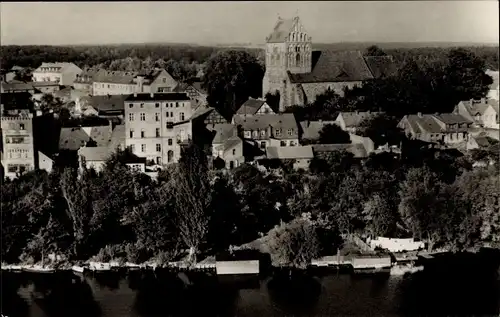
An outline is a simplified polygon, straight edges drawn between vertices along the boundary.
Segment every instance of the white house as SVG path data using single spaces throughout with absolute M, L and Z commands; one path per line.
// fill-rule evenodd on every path
M 81 69 L 73 63 L 63 62 L 58 62 L 54 63 L 44 63 L 35 70 L 32 75 L 32 80 L 35 82 L 55 82 L 61 85 L 69 86 L 73 84 L 78 75 L 82 73 L 82 69 Z
M 484 98 L 480 100 L 474 100 L 462 101 L 454 108 L 454 113 L 459 114 L 468 119 L 474 122 L 476 126 L 485 128 L 494 129 L 499 129 L 499 105 L 498 100 L 490 99 L 486 99 Z

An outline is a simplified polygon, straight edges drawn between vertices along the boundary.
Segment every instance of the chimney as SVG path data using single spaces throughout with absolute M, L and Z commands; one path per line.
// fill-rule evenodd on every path
M 137 97 L 137 92 L 134 92 L 133 96 L 134 94 L 134 97 Z
M 420 112 L 417 113 L 418 117 L 422 117 L 422 113 Z

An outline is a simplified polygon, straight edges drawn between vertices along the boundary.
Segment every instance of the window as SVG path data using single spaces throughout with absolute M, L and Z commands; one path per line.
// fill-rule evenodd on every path
M 146 152 L 146 144 L 141 144 L 141 150 L 142 152 Z
M 280 144 L 280 146 L 286 146 L 286 141 L 281 141 Z
M 185 117 L 184 112 L 180 112 L 179 115 L 179 119 L 180 121 L 184 121 L 185 119 Z
M 133 108 L 133 104 L 131 104 L 133 103 L 129 104 L 129 108 Z
M 169 112 L 166 112 L 166 117 L 169 117 Z
M 161 152 L 161 144 L 156 144 L 156 150 L 157 152 Z
M 290 146 L 295 146 L 296 145 L 294 141 L 290 141 Z
M 130 129 L 129 133 L 129 137 L 132 138 L 134 137 L 134 129 Z
M 141 138 L 144 138 L 145 136 L 145 131 L 143 128 L 141 131 Z
M 145 113 L 140 113 L 140 121 L 145 121 L 146 116 Z
M 163 78 L 162 81 L 164 83 L 166 83 L 166 78 Z
M 160 104 L 159 103 L 155 103 L 155 107 L 158 108 L 159 108 Z
M 176 104 L 176 108 L 180 107 L 179 106 L 179 102 L 174 103 Z
M 129 121 L 134 121 L 134 113 L 129 113 Z
M 156 128 L 156 137 L 160 137 L 160 128 Z
M 173 129 L 173 122 L 167 122 L 166 124 L 166 128 L 169 129 Z
M 108 84 L 107 86 L 108 90 L 110 88 L 110 84 Z
M 132 151 L 134 154 L 135 150 L 135 146 L 136 145 L 132 144 L 130 146 L 131 153 Z
M 232 151 L 232 155 L 236 155 L 236 149 L 233 149 Z
M 293 135 L 293 129 L 288 129 L 288 135 L 291 136 Z
M 159 113 L 155 113 L 155 121 L 158 121 L 156 122 L 160 121 L 160 114 Z
M 278 136 L 282 135 L 281 134 L 281 129 L 276 129 L 275 131 L 275 135 Z
M 261 142 L 260 145 L 260 146 L 263 150 L 266 146 L 266 142 Z
M 260 133 L 263 138 L 266 134 L 266 131 L 265 130 L 261 130 Z
M 168 140 L 168 145 L 171 146 L 173 145 L 173 140 L 174 139 L 170 138 Z
M 173 160 L 173 156 L 174 154 L 172 150 L 169 150 L 167 153 L 167 158 L 168 162 L 172 162 Z
M 143 108 L 144 107 L 144 103 L 141 103 L 140 106 L 140 108 Z
M 170 112 L 170 117 L 174 118 L 174 116 L 173 112 Z
M 251 132 L 249 131 L 244 131 L 244 134 L 245 138 L 250 138 L 251 136 Z
M 25 125 L 22 123 L 19 124 L 19 129 L 21 130 L 25 130 Z
M 13 173 L 17 172 L 17 165 L 8 165 L 8 171 L 9 173 Z
M 258 131 L 253 131 L 253 135 L 256 139 L 258 136 Z

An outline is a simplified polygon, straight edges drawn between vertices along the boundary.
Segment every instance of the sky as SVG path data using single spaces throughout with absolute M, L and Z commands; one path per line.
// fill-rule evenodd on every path
M 190 43 L 203 45 L 212 44 L 247 43 L 260 44 L 265 43 L 265 37 L 271 32 L 278 17 L 290 18 L 298 14 L 305 29 L 316 43 L 354 42 L 444 42 L 499 43 L 499 13 L 497 1 L 374 1 L 302 2 L 296 1 L 284 2 L 82 2 L 13 2 L 0 4 L 0 45 L 47 45 L 137 43 Z

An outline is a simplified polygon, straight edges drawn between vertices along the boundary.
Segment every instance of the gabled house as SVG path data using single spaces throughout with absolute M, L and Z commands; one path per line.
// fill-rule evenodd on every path
M 40 91 L 34 87 L 33 83 L 31 82 L 26 83 L 22 82 L 13 82 L 9 83 L 1 82 L 0 85 L 0 92 L 3 93 L 20 93 L 27 92 L 31 94 L 39 93 Z
M 275 113 L 265 100 L 266 99 L 256 99 L 249 97 L 249 99 L 241 105 L 239 109 L 237 110 L 236 115 L 242 115 L 251 116 L 265 114 L 275 114 Z
M 399 128 L 403 129 L 408 138 L 420 140 L 426 142 L 444 144 L 450 146 L 455 146 L 468 141 L 468 131 L 472 125 L 472 121 L 459 114 L 450 113 L 442 114 L 423 114 L 419 113 L 417 114 L 407 115 L 402 118 L 398 125 Z
M 338 126 L 343 130 L 352 133 L 356 133 L 359 126 L 364 120 L 372 118 L 377 116 L 381 114 L 380 112 L 369 112 L 371 111 L 363 112 L 356 111 L 354 112 L 343 112 L 339 113 L 335 121 Z
M 264 149 L 269 146 L 299 146 L 299 127 L 293 114 L 289 113 L 284 113 L 282 114 L 263 114 L 256 116 L 234 115 L 232 124 L 237 127 L 241 127 L 242 134 L 244 139 L 251 140 L 255 142 L 259 148 Z
M 105 118 L 110 118 L 117 117 L 123 120 L 124 112 L 124 105 L 125 101 L 128 97 L 128 95 L 100 95 L 98 96 L 86 96 L 79 98 L 75 112 L 78 112 L 82 114 L 88 113 L 91 109 L 91 115 L 96 115 Z
M 193 106 L 196 108 L 207 105 L 207 100 L 208 94 L 206 90 L 202 87 L 202 83 L 198 81 L 196 81 L 189 83 L 180 83 L 175 87 L 174 92 L 185 92 L 193 102 Z
M 303 169 L 307 170 L 312 159 L 314 158 L 313 149 L 311 145 L 305 145 L 307 146 L 285 147 L 266 147 L 266 160 L 278 160 L 282 161 L 289 160 L 293 161 L 293 169 Z
M 93 87 L 94 77 L 97 72 L 98 71 L 89 70 L 85 70 L 80 74 L 78 75 L 73 83 L 73 88 L 77 90 L 79 90 L 88 94 L 91 95 L 93 94 Z
M 500 129 L 499 120 L 499 105 L 498 100 L 490 99 L 486 99 L 484 98 L 480 100 L 474 100 L 462 101 L 454 108 L 454 113 L 459 114 L 473 122 L 475 126 L 479 127 L 495 129 Z
M 135 76 L 133 80 L 136 84 L 137 88 L 136 92 L 141 93 L 162 93 L 173 92 L 175 87 L 179 84 L 165 69 L 154 68 L 156 69 L 141 71 Z
M 82 69 L 81 69 L 73 63 L 63 62 L 57 62 L 55 63 L 43 63 L 33 72 L 32 77 L 33 82 L 54 82 L 60 85 L 69 86 L 73 84 L 78 75 L 82 73 Z

